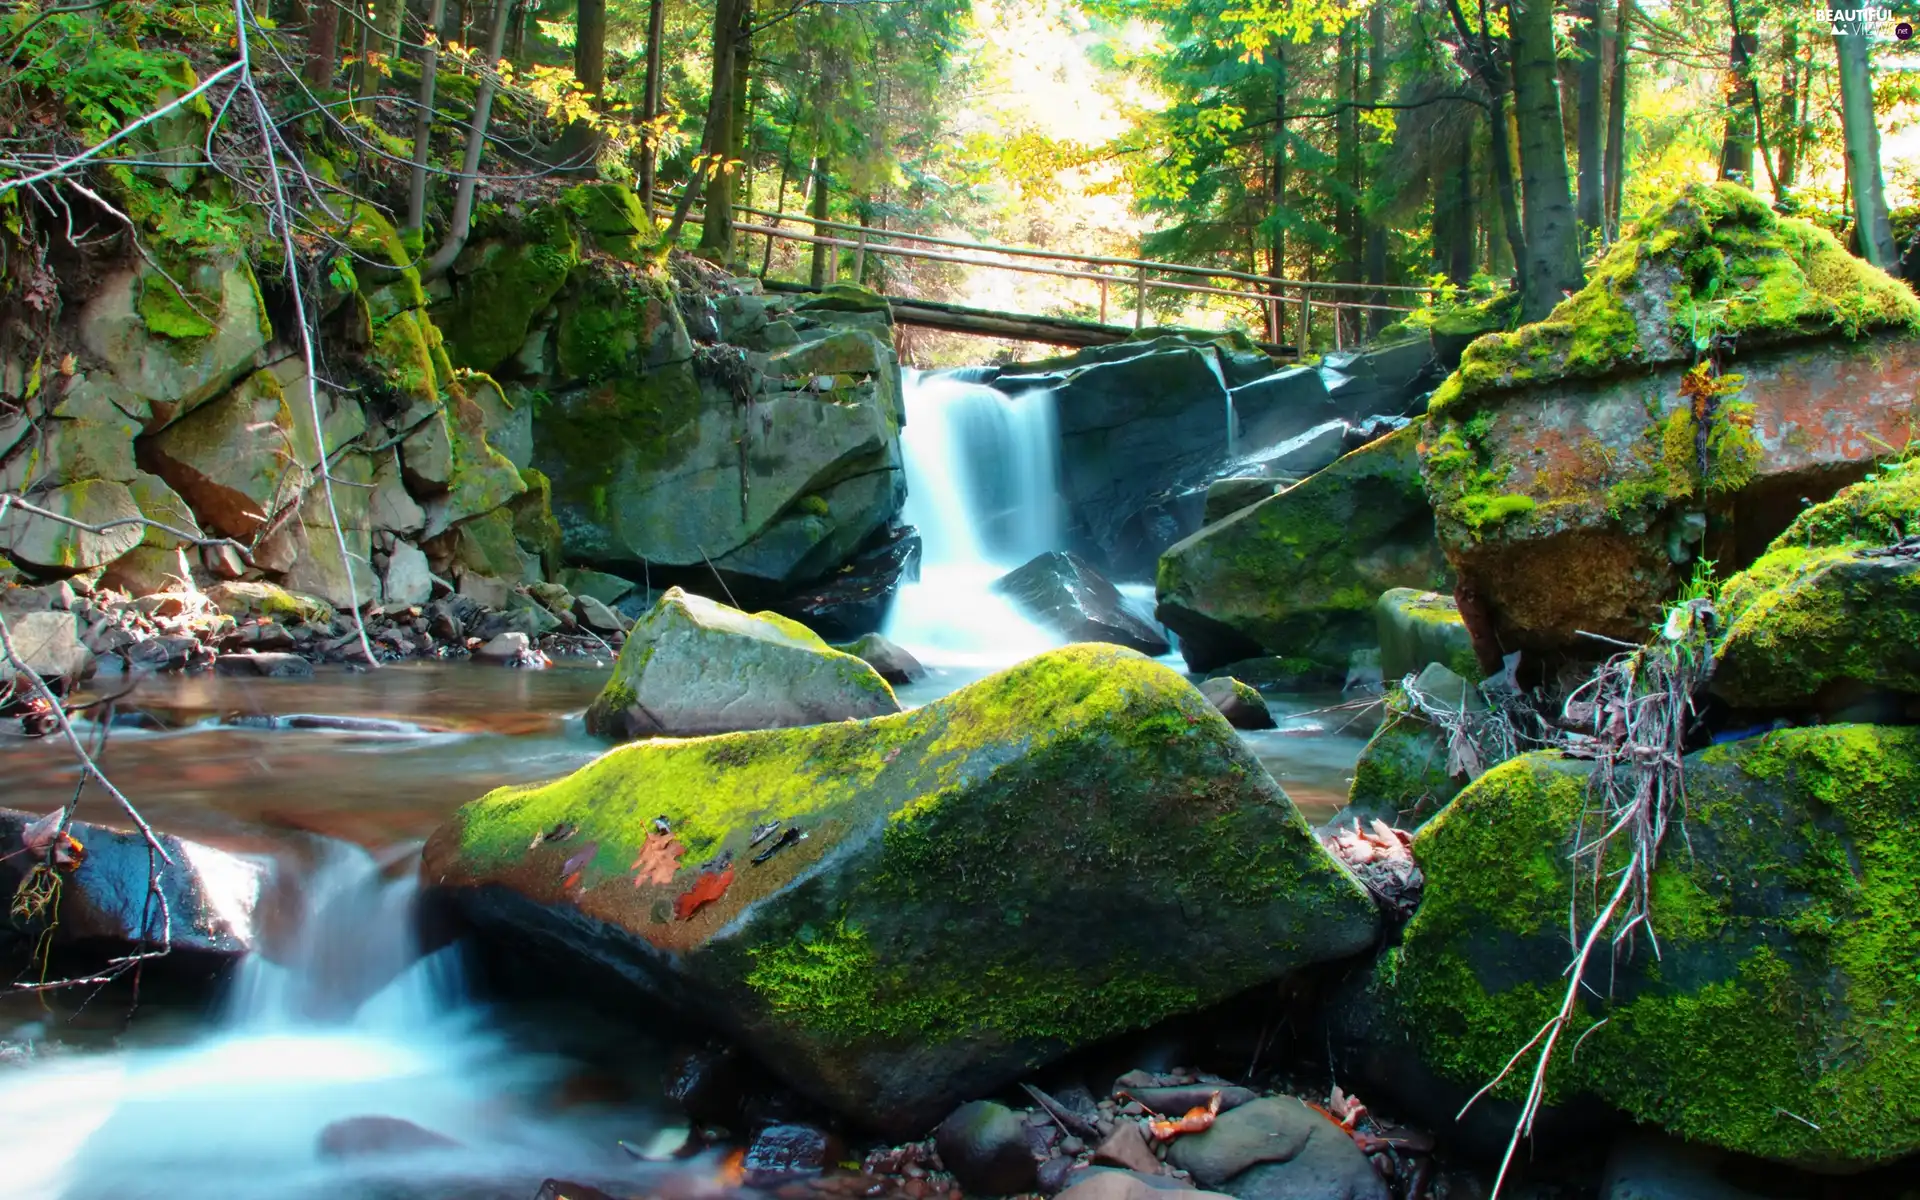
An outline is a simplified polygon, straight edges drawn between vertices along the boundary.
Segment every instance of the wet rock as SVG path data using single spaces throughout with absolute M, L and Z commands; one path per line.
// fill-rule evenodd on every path
M 1856 1170 L 1898 1160 L 1920 1149 L 1920 1102 L 1901 1089 L 1917 1069 L 1913 1041 L 1867 1014 L 1920 1008 L 1920 980 L 1881 965 L 1912 962 L 1920 949 L 1909 915 L 1919 892 L 1904 840 L 1920 815 L 1920 734 L 1909 728 L 1831 724 L 1779 730 L 1687 755 L 1686 851 L 1669 850 L 1652 881 L 1660 960 L 1644 948 L 1594 960 L 1566 1036 L 1580 1039 L 1580 1055 L 1554 1060 L 1558 1103 L 1597 1100 L 1668 1134 L 1744 1154 L 1821 1170 Z M 1415 1082 L 1392 1060 L 1411 1060 L 1447 1086 L 1470 1091 L 1492 1077 L 1558 1006 L 1567 963 L 1568 851 L 1576 839 L 1592 839 L 1587 781 L 1592 764 L 1535 753 L 1490 769 L 1413 839 L 1428 888 L 1397 953 L 1374 968 L 1368 990 L 1339 1008 L 1354 1027 L 1343 1039 L 1375 1048 L 1364 1069 L 1390 1088 Z M 1473 995 L 1480 1018 L 1461 1021 L 1460 996 Z M 1711 1055 L 1675 1056 L 1673 1045 L 1713 1046 Z M 1868 1111 L 1843 1098 L 1870 1093 L 1882 1097 Z M 1834 1058 L 1825 1047 L 1858 1046 L 1854 1055 Z
M 1079 1146 L 1070 1151 L 1066 1150 L 1063 1143 L 1062 1153 L 1046 1160 L 1036 1167 L 1035 1189 L 1043 1195 L 1052 1196 L 1061 1192 L 1068 1186 L 1075 1172 L 1076 1162 L 1073 1156 L 1079 1153 L 1085 1146 Z
M 214 653 L 193 637 L 178 635 L 159 635 L 135 642 L 126 648 L 125 654 L 130 667 L 152 671 L 180 670 L 202 666 L 213 659 Z
M 1076 553 L 1053 551 L 1039 556 L 994 582 L 993 589 L 1007 597 L 1030 618 L 1074 641 L 1104 642 L 1128 647 L 1156 657 L 1171 648 L 1164 637 L 1146 620 L 1134 613 L 1114 585 Z
M 1220 1190 L 1243 1200 L 1389 1200 L 1388 1189 L 1349 1135 L 1332 1122 L 1292 1097 L 1275 1097 L 1252 1102 L 1221 1115 L 1207 1132 L 1176 1139 L 1169 1151 L 1169 1162 L 1187 1171 L 1200 1186 Z
M 852 642 L 834 646 L 835 648 L 865 661 L 877 671 L 888 683 L 896 685 L 911 683 L 925 677 L 926 669 L 909 651 L 877 633 L 870 633 Z
M 625 632 L 630 623 L 602 601 L 590 595 L 580 595 L 574 598 L 573 615 L 586 628 L 603 635 Z
M 911 527 L 899 527 L 886 534 L 879 544 L 862 551 L 840 571 L 778 602 L 775 609 L 829 639 L 851 640 L 879 630 L 884 624 L 900 584 L 919 579 L 921 541 Z
M 318 1142 L 318 1153 L 322 1158 L 353 1159 L 402 1154 L 413 1154 L 460 1147 L 461 1143 L 454 1139 L 424 1128 L 411 1121 L 387 1116 L 362 1116 L 335 1121 L 322 1129 Z
M 1279 488 L 1272 477 L 1255 477 L 1236 477 L 1213 481 L 1207 488 L 1203 516 L 1203 524 L 1211 524 L 1272 496 Z
M 1341 684 L 1342 673 L 1328 666 L 1306 659 L 1277 656 L 1259 656 L 1235 661 L 1206 672 L 1209 679 L 1226 677 L 1236 679 L 1258 690 L 1288 692 L 1335 689 Z
M 472 651 L 475 660 L 512 665 L 523 662 L 535 653 L 531 641 L 524 632 L 508 631 L 497 635 Z
M 1440 663 L 1464 678 L 1477 679 L 1483 676 L 1466 627 L 1453 597 L 1411 588 L 1392 588 L 1381 595 L 1375 607 L 1383 679 L 1396 683 L 1432 663 Z
M 1118 1123 L 1111 1134 L 1103 1140 L 1093 1153 L 1093 1162 L 1148 1174 L 1158 1174 L 1161 1167 L 1137 1121 L 1125 1120 Z
M 940 1124 L 934 1136 L 941 1162 L 970 1194 L 1005 1196 L 1033 1190 L 1037 1185 L 1036 1163 L 1028 1145 L 1026 1123 L 1018 1113 L 992 1101 L 973 1101 L 959 1107 Z
M 836 1142 L 828 1133 L 811 1125 L 783 1123 L 764 1127 L 755 1134 L 747 1148 L 742 1162 L 746 1182 L 750 1187 L 766 1188 L 801 1179 L 817 1178 L 838 1161 Z
M 586 1184 L 566 1180 L 548 1179 L 541 1186 L 533 1200 L 626 1200 L 599 1188 Z
M 85 849 L 79 866 L 63 873 L 56 924 L 43 912 L 12 926 L 29 939 L 50 924 L 54 946 L 84 947 L 116 955 L 157 947 L 169 931 L 174 951 L 235 958 L 251 951 L 255 936 L 255 917 L 265 873 L 260 865 L 216 849 L 165 834 L 157 835 L 174 865 L 161 864 L 160 879 L 170 923 L 166 928 L 150 891 L 150 871 L 155 859 L 141 834 L 76 820 L 69 830 Z M 41 815 L 0 808 L 0 892 L 16 898 L 23 878 L 34 865 L 20 851 L 24 829 Z M 0 945 L 5 945 L 11 930 L 0 929 Z
M 1257 690 L 1236 678 L 1228 677 L 1211 677 L 1200 685 L 1201 692 L 1235 728 L 1254 730 L 1275 728 L 1276 723 L 1264 699 Z
M 587 712 L 587 728 L 600 736 L 620 738 L 663 733 L 702 734 L 750 728 L 777 728 L 880 715 L 900 711 L 891 689 L 866 662 L 837 651 L 798 623 L 771 613 L 748 614 L 676 588 L 667 592 L 649 615 L 632 628 L 610 682 Z
M 1721 1180 L 1716 1170 L 1726 1155 L 1673 1139 L 1640 1133 L 1626 1136 L 1609 1152 L 1600 1190 L 1600 1200 L 1759 1200 L 1757 1194 Z
M 44 681 L 59 689 L 63 682 L 76 683 L 91 673 L 94 665 L 93 654 L 80 639 L 76 618 L 71 612 L 50 610 L 35 612 L 10 612 L 4 614 L 15 656 Z M 27 687 L 24 677 L 11 663 L 0 657 L 0 680 L 16 686 Z
M 1344 669 L 1352 650 L 1375 642 L 1372 602 L 1389 587 L 1451 588 L 1447 568 L 1433 532 L 1433 518 L 1419 475 L 1418 430 L 1410 428 L 1349 455 L 1297 485 L 1207 527 L 1169 549 L 1161 560 L 1156 580 L 1157 618 L 1179 636 L 1182 653 L 1192 670 L 1207 671 L 1237 659 L 1272 653 L 1307 659 L 1331 669 Z
M 1638 642 L 1705 556 L 1726 567 L 1744 566 L 1794 517 L 1802 498 L 1820 499 L 1869 471 L 1881 444 L 1904 445 L 1920 368 L 1920 343 L 1910 335 L 1920 304 L 1904 285 L 1852 256 L 1823 228 L 1773 213 L 1765 202 L 1733 183 L 1691 185 L 1621 238 L 1582 289 L 1538 323 L 1478 339 L 1434 398 L 1420 439 L 1439 535 L 1464 586 L 1485 602 L 1485 639 L 1507 650 L 1594 655 L 1582 631 Z M 1725 297 L 1716 330 L 1738 351 L 1716 359 L 1739 387 L 1695 402 L 1685 381 L 1697 357 L 1692 313 L 1715 293 Z
M 802 1094 L 888 1134 L 913 1136 L 963 1100 L 1008 1085 L 1068 1051 L 1208 1004 L 1371 944 L 1379 919 L 1364 891 L 1326 856 L 1281 790 L 1204 698 L 1176 672 L 1123 648 L 1085 644 L 1050 652 L 897 718 L 628 745 L 552 785 L 503 789 L 466 807 L 429 840 L 422 878 L 490 937 L 563 955 L 582 969 L 672 999 L 736 1038 Z M 1013 960 L 1024 964 L 1020 988 L 1002 992 L 980 987 Z M 1189 896 L 1207 896 L 1207 936 L 1194 938 Z M 1077 829 L 1075 855 L 1058 853 L 1063 827 Z M 1220 868 L 1222 837 L 1236 848 L 1231 871 Z M 550 845 L 539 836 L 560 826 L 574 834 Z M 1205 820 L 1190 798 L 1205 779 Z
M 289 629 L 275 621 L 263 620 L 240 625 L 221 644 L 221 648 L 229 653 L 249 651 L 258 652 L 281 652 L 290 650 L 297 644 Z
M 1260 1098 L 1259 1094 L 1246 1087 L 1199 1084 L 1192 1085 L 1155 1087 L 1151 1086 L 1125 1088 L 1125 1095 L 1139 1102 L 1155 1112 L 1176 1115 L 1183 1114 L 1195 1107 L 1207 1107 L 1216 1093 L 1220 1098 L 1220 1112 L 1226 1112 Z
M 214 660 L 214 674 L 225 677 L 304 678 L 313 676 L 313 666 L 308 660 L 296 654 L 280 652 L 240 652 L 223 654 Z

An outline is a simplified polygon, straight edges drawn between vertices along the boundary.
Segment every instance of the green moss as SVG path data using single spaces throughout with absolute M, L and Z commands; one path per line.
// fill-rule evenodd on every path
M 649 225 L 640 198 L 630 189 L 615 183 L 601 182 L 574 186 L 561 194 L 561 202 L 584 231 L 595 235 L 617 237 L 638 235 L 648 231 Z
M 702 397 L 690 364 L 680 363 L 600 382 L 555 404 L 542 418 L 542 435 L 569 469 L 565 477 L 570 490 L 564 498 L 591 506 L 593 492 L 612 483 L 616 473 L 627 463 L 642 471 L 674 466 L 697 444 Z
M 1900 541 L 1911 532 L 1920 532 L 1920 459 L 1883 464 L 1869 479 L 1843 489 L 1830 499 L 1804 510 L 1772 544 L 1772 550 L 1849 545 L 1886 546 Z
M 533 319 L 545 309 L 566 282 L 579 257 L 579 247 L 562 208 L 543 205 L 522 222 L 514 240 L 490 242 L 481 249 L 478 262 L 458 278 L 452 299 L 435 307 L 435 320 L 444 332 L 449 358 L 455 366 L 489 371 L 521 349 Z
M 167 274 L 152 269 L 141 274 L 141 292 L 136 305 L 146 329 L 159 336 L 182 342 L 194 341 L 212 335 L 222 310 L 222 297 L 217 294 L 210 296 L 190 289 L 185 295 L 166 275 L 171 274 L 174 281 L 193 278 L 192 263 L 175 260 Z
M 1549 1072 L 1549 1101 L 1586 1093 L 1681 1137 L 1768 1158 L 1825 1166 L 1888 1162 L 1920 1148 L 1920 921 L 1920 730 L 1839 725 L 1785 730 L 1689 756 L 1686 842 L 1673 832 L 1652 883 L 1651 921 L 1663 951 L 1656 961 L 1643 941 L 1629 960 L 1597 964 L 1571 1026 Z M 1427 875 L 1426 901 L 1408 928 L 1402 952 L 1376 969 L 1375 991 L 1409 1023 L 1423 1058 L 1445 1076 L 1473 1087 L 1496 1075 L 1560 1002 L 1570 882 L 1565 853 L 1581 826 L 1585 767 L 1532 754 L 1492 770 L 1417 836 L 1415 850 Z M 1530 1072 L 1510 1076 L 1500 1094 L 1518 1096 Z
M 1369 740 L 1355 763 L 1348 804 L 1362 810 L 1397 813 L 1402 821 L 1419 823 L 1446 806 L 1461 789 L 1465 779 L 1449 776 L 1446 737 L 1426 721 L 1407 712 L 1397 688 L 1387 697 L 1388 717 Z
M 1607 253 L 1579 292 L 1563 301 L 1543 320 L 1508 333 L 1488 334 L 1467 347 L 1459 368 L 1432 399 L 1429 412 L 1449 412 L 1480 397 L 1550 378 L 1594 378 L 1665 363 L 1690 362 L 1715 338 L 1737 339 L 1740 349 L 1831 334 L 1854 339 L 1874 330 L 1920 329 L 1920 300 L 1895 279 L 1846 253 L 1832 235 L 1803 221 L 1778 217 L 1752 193 L 1734 183 L 1690 184 L 1667 206 L 1643 219 Z
M 804 514 L 825 518 L 831 515 L 829 505 L 825 498 L 817 494 L 810 493 L 800 498 L 796 503 L 797 510 Z

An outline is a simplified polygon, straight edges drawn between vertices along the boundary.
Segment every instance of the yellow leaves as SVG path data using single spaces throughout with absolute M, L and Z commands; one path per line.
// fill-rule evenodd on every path
M 696 175 L 709 171 L 718 178 L 738 171 L 743 165 L 743 160 L 726 158 L 723 153 L 697 154 L 692 158 L 690 165 Z
M 1234 37 L 1224 44 L 1238 44 L 1243 47 L 1242 61 L 1264 56 L 1275 41 L 1284 40 L 1304 45 L 1316 32 L 1332 32 L 1365 14 L 1372 5 L 1364 0 L 1244 0 L 1237 6 L 1226 10 L 1220 15 L 1224 25 L 1239 28 Z

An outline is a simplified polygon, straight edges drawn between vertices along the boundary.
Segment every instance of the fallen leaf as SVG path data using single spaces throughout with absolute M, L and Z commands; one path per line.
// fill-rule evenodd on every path
M 668 884 L 678 869 L 685 847 L 675 836 L 655 830 L 648 835 L 631 869 L 635 871 L 634 886 Z
M 56 809 L 30 823 L 22 831 L 21 838 L 27 850 L 34 855 L 43 855 L 51 845 L 59 830 L 65 809 Z
M 1149 1121 L 1149 1131 L 1155 1140 L 1168 1141 L 1180 1135 L 1202 1133 L 1210 1128 L 1221 1107 L 1222 1095 L 1217 1091 L 1212 1094 L 1208 1105 L 1193 1107 L 1181 1118 Z
M 709 870 L 701 872 L 690 888 L 675 900 L 674 909 L 676 917 L 680 920 L 687 920 L 702 907 L 724 895 L 734 877 L 734 868 L 729 864 L 719 871 Z

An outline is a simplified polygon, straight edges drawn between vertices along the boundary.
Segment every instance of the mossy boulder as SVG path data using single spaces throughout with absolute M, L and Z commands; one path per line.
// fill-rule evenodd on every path
M 1790 520 L 1802 497 L 1820 498 L 1862 474 L 1873 456 L 1907 441 L 1920 374 L 1920 303 L 1904 285 L 1853 257 L 1818 227 L 1780 216 L 1736 184 L 1693 185 L 1641 222 L 1607 254 L 1588 284 L 1540 323 L 1479 339 L 1433 398 L 1420 443 L 1441 541 L 1467 588 L 1486 602 L 1486 643 L 1552 653 L 1576 646 L 1579 629 L 1638 642 L 1702 554 L 1724 565 L 1743 566 Z M 1690 373 L 1711 348 L 1724 374 Z
M 1396 687 L 1386 698 L 1387 717 L 1366 743 L 1355 763 L 1347 805 L 1334 824 L 1347 825 L 1353 818 L 1380 819 L 1402 828 L 1415 829 L 1446 806 L 1468 782 L 1464 773 L 1452 772 L 1446 733 L 1409 708 L 1402 693 Z
M 1652 881 L 1651 927 L 1661 953 L 1639 936 L 1612 962 L 1603 947 L 1546 1078 L 1550 1106 L 1588 1096 L 1689 1140 L 1802 1166 L 1848 1171 L 1920 1153 L 1920 977 L 1920 922 L 1920 730 L 1865 725 L 1832 725 L 1782 730 L 1687 756 L 1685 830 L 1671 830 Z M 1569 848 L 1593 833 L 1585 783 L 1590 766 L 1536 752 L 1488 771 L 1417 835 L 1413 848 L 1426 877 L 1425 897 L 1400 946 L 1380 959 L 1367 1002 L 1386 1018 L 1373 1032 L 1377 1055 L 1411 1057 L 1451 1084 L 1470 1091 L 1494 1077 L 1560 1005 L 1568 960 Z M 1517 1099 L 1527 1087 L 1531 1066 L 1509 1075 L 1494 1096 Z
M 177 263 L 167 272 L 185 288 L 185 295 L 150 265 L 117 273 L 101 283 L 80 313 L 78 331 L 85 348 L 103 364 L 105 372 L 118 387 L 148 407 L 151 428 L 157 428 L 221 394 L 256 365 L 272 334 L 255 276 L 245 259 L 208 259 Z
M 512 237 L 483 240 L 463 253 L 450 277 L 451 297 L 433 306 L 433 319 L 444 335 L 448 356 L 455 367 L 493 371 L 522 348 L 535 317 L 556 298 L 579 259 L 580 246 L 563 206 L 541 206 L 519 225 Z
M 1372 644 L 1375 636 L 1374 606 L 1382 592 L 1395 587 L 1450 591 L 1451 584 L 1420 478 L 1416 429 L 1409 427 L 1351 453 L 1298 484 L 1202 529 L 1174 546 L 1160 559 L 1156 582 L 1158 620 L 1179 635 L 1181 651 L 1192 669 L 1205 671 L 1238 659 L 1275 654 L 1306 659 L 1343 672 L 1354 650 Z
M 1895 693 L 1907 699 L 1920 697 L 1920 547 L 1905 542 L 1905 529 L 1920 529 L 1920 462 L 1901 462 L 1882 469 L 1873 477 L 1802 513 L 1753 566 L 1727 581 L 1719 602 L 1725 629 L 1715 648 L 1717 663 L 1710 685 L 1714 693 L 1736 707 L 1769 710 L 1832 710 L 1863 702 L 1870 693 Z
M 1383 679 L 1396 683 L 1409 674 L 1418 674 L 1428 663 L 1437 662 L 1466 679 L 1482 677 L 1469 634 L 1453 596 L 1411 588 L 1393 588 L 1382 594 L 1375 607 Z
M 423 880 L 501 942 L 607 968 L 617 977 L 721 1026 L 807 1095 L 891 1136 L 922 1136 L 959 1101 L 993 1092 L 1072 1049 L 1212 1003 L 1370 944 L 1378 918 L 1363 890 L 1323 852 L 1289 800 L 1217 712 L 1180 675 L 1124 648 L 1080 644 L 1040 656 L 911 712 L 865 721 L 624 746 L 553 785 L 501 789 L 465 807 L 428 841 Z
M 617 738 L 658 734 L 688 735 L 797 726 L 899 712 L 899 705 L 888 683 L 864 660 L 834 649 L 800 623 L 770 612 L 750 614 L 674 587 L 631 630 L 609 682 L 587 711 L 586 722 L 591 733 Z

